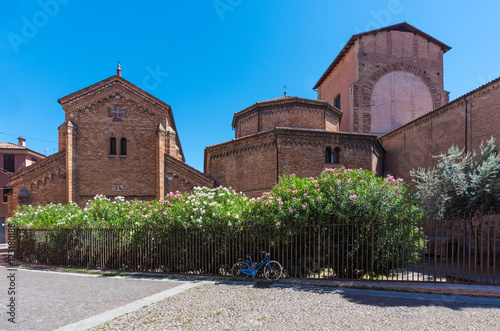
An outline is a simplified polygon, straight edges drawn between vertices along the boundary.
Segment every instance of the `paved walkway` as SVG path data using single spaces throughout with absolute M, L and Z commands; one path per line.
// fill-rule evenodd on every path
M 153 304 L 94 328 L 92 330 L 285 330 L 401 330 L 500 330 L 500 299 L 469 298 L 409 293 L 330 288 L 311 286 L 283 284 L 277 284 L 269 288 L 261 288 L 251 284 L 239 282 L 223 282 L 200 286 Z
M 147 329 L 241 329 L 250 330 L 268 328 L 288 330 L 313 329 L 333 329 L 356 328 L 361 330 L 410 329 L 430 329 L 443 330 L 451 328 L 487 330 L 500 329 L 500 299 L 475 298 L 449 295 L 393 292 L 324 287 L 331 285 L 340 285 L 322 281 L 306 281 L 310 284 L 276 284 L 271 287 L 258 287 L 255 283 L 223 281 L 205 281 L 199 277 L 179 280 L 159 278 L 117 277 L 105 277 L 98 275 L 27 270 L 20 268 L 15 271 L 16 301 L 16 326 L 7 321 L 4 307 L 0 323 L 0 330 L 51 330 L 59 328 L 66 330 L 83 330 L 92 327 L 96 330 Z M 9 285 L 7 281 L 10 272 L 4 267 L 0 267 L 0 291 L 5 293 Z M 452 287 L 474 289 L 470 286 L 448 285 L 448 289 Z M 3 307 L 10 299 L 2 294 Z M 492 287 L 489 291 L 500 293 L 500 288 Z M 391 284 L 383 283 L 384 288 L 390 288 Z
M 26 270 L 9 271 L 4 267 L 0 267 L 0 273 L 1 308 L 0 330 L 52 330 L 99 314 L 120 307 L 156 294 L 188 283 L 175 280 L 163 279 L 140 279 L 125 277 L 104 277 L 100 275 L 96 275 Z M 7 276 L 15 272 L 15 292 L 16 312 L 15 325 L 9 322 L 6 317 L 6 305 L 11 296 L 6 293 L 9 285 Z

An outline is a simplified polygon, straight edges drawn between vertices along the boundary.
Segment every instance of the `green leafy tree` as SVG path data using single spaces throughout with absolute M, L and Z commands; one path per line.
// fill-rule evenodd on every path
M 474 257 L 477 262 L 479 258 L 479 241 L 483 223 L 473 219 L 486 215 L 500 212 L 500 156 L 497 151 L 493 136 L 485 145 L 481 142 L 480 155 L 467 153 L 453 145 L 446 153 L 434 157 L 440 161 L 434 169 L 426 170 L 421 168 L 411 172 L 421 199 L 422 208 L 429 219 L 438 221 L 450 218 L 457 218 L 471 222 L 472 237 L 474 241 Z M 492 244 L 495 238 L 489 241 L 489 255 L 494 257 Z M 467 227 L 464 222 L 464 232 Z
M 500 156 L 497 151 L 493 136 L 484 146 L 483 142 L 480 147 L 480 155 L 468 153 L 454 146 L 448 149 L 448 153 L 434 156 L 438 161 L 437 167 L 427 170 L 421 168 L 410 171 L 421 199 L 422 208 L 429 218 L 439 220 L 456 215 L 461 215 L 466 219 L 470 219 L 475 216 L 500 212 Z

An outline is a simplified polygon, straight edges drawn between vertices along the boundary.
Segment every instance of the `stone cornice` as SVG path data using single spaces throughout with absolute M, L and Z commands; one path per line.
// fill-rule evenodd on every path
M 355 133 L 335 132 L 319 130 L 288 128 L 277 128 L 272 130 L 255 134 L 250 136 L 240 138 L 221 144 L 209 146 L 205 149 L 205 162 L 209 156 L 211 159 L 222 158 L 233 155 L 251 153 L 254 151 L 276 146 L 276 142 L 279 138 L 278 144 L 290 145 L 313 146 L 321 146 L 333 139 L 346 148 L 356 149 L 377 147 L 380 152 L 385 153 L 385 149 L 376 135 Z

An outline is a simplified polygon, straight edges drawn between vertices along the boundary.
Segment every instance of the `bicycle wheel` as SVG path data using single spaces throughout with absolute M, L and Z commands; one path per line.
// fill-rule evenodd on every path
M 282 266 L 276 261 L 270 261 L 264 268 L 264 274 L 267 280 L 278 280 L 282 275 Z
M 235 264 L 234 265 L 232 268 L 232 276 L 233 278 L 242 279 L 246 279 L 249 275 L 242 273 L 241 269 L 244 268 L 248 268 L 247 262 L 240 261 Z

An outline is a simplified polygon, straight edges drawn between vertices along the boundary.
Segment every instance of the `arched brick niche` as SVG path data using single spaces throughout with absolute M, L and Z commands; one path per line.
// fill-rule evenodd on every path
M 429 112 L 434 109 L 434 105 L 432 95 L 428 85 L 419 77 L 413 73 L 405 71 L 391 71 L 380 77 L 373 87 L 370 100 L 370 133 L 381 135 L 393 130 Z

